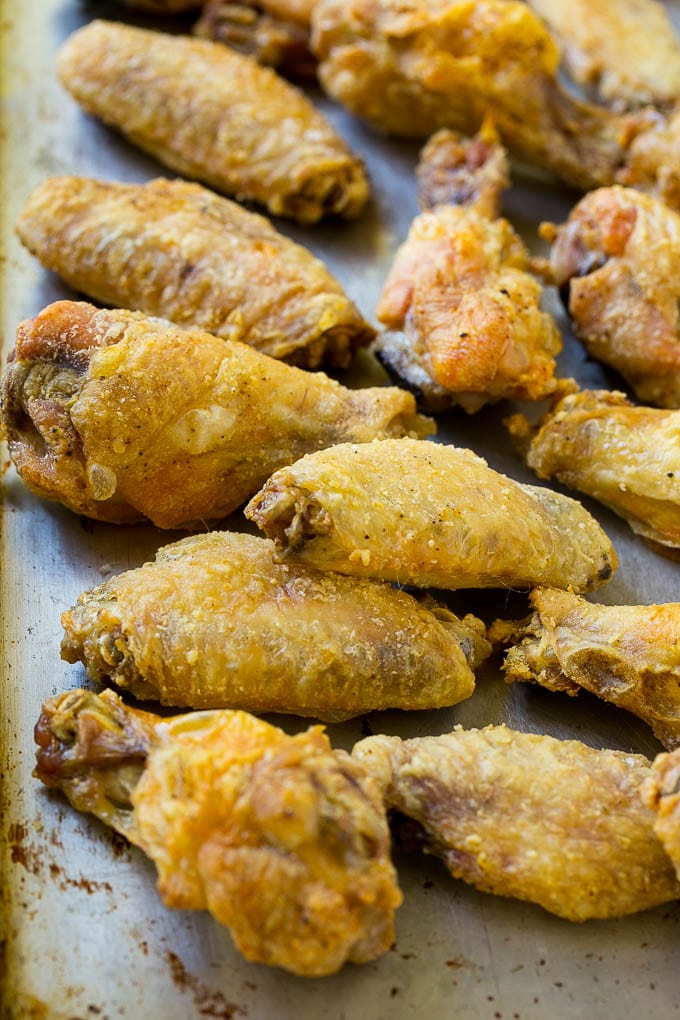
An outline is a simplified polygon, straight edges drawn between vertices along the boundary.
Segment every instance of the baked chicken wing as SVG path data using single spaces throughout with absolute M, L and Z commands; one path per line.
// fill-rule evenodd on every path
M 571 185 L 584 189 L 612 183 L 625 160 L 630 135 L 657 121 L 656 114 L 644 112 L 622 116 L 575 100 L 558 85 L 559 49 L 543 24 L 526 3 L 511 0 L 319 0 L 312 14 L 312 48 L 320 59 L 319 74 L 323 85 L 334 98 L 384 132 L 420 139 L 445 126 L 469 135 L 477 131 L 484 117 L 490 112 L 506 148 L 521 161 L 548 169 Z
M 220 44 L 96 20 L 73 34 L 58 54 L 58 72 L 62 83 L 87 112 L 99 117 L 173 170 L 206 183 L 224 193 L 264 204 L 271 213 L 310 223 L 330 213 L 355 218 L 365 206 L 369 192 L 364 167 L 304 95 L 270 70 Z
M 545 21 L 560 47 L 567 69 L 574 80 L 582 84 L 595 86 L 599 99 L 620 109 L 652 104 L 661 107 L 671 107 L 680 96 L 680 45 L 664 4 L 651 0 L 529 0 L 530 6 Z
M 317 62 L 310 50 L 310 14 L 314 2 L 281 3 L 262 0 L 208 0 L 193 30 L 196 35 L 225 44 L 256 59 L 259 63 L 276 68 L 284 76 L 295 79 L 315 79 Z
M 345 366 L 355 348 L 368 342 L 375 333 L 319 259 L 278 232 L 267 219 L 192 183 L 159 179 L 143 184 L 111 183 L 83 177 L 51 177 L 31 195 L 16 224 L 21 241 L 49 269 L 55 271 L 72 287 L 101 302 L 165 317 L 182 326 L 196 327 L 231 340 L 240 340 L 270 355 L 313 369 L 322 363 Z
M 125 523 L 147 518 L 161 528 L 175 528 L 226 516 L 254 493 L 277 467 L 326 444 L 405 434 L 426 435 L 432 423 L 416 414 L 413 396 L 397 388 L 348 389 L 321 373 L 309 373 L 258 353 L 248 346 L 123 310 L 99 310 L 87 303 L 64 301 L 48 306 L 37 318 L 22 323 L 2 381 L 0 423 L 19 474 L 33 491 L 94 519 Z
M 377 736 L 357 743 L 352 754 L 381 784 L 387 805 L 419 825 L 423 849 L 441 858 L 452 875 L 483 891 L 535 902 L 554 914 L 572 921 L 622 916 L 680 897 L 680 886 L 671 863 L 653 829 L 654 813 L 641 802 L 640 787 L 651 774 L 650 763 L 642 756 L 623 752 L 593 749 L 580 742 L 514 731 L 504 726 L 490 726 L 481 730 L 458 730 L 441 736 L 401 740 L 397 737 Z
M 418 391 L 424 404 L 435 410 L 455 402 L 471 413 L 487 403 L 503 398 L 542 399 L 555 388 L 553 357 L 562 347 L 553 317 L 540 310 L 541 286 L 529 272 L 529 253 L 507 220 L 498 218 L 499 196 L 508 183 L 506 156 L 495 131 L 488 122 L 474 139 L 463 140 L 445 128 L 435 134 L 423 150 L 418 169 L 421 205 L 426 209 L 413 221 L 407 238 L 398 251 L 377 310 L 377 317 L 388 329 L 373 345 L 380 360 Z
M 523 415 L 511 416 L 506 424 L 527 463 L 542 479 L 555 479 L 596 499 L 627 520 L 633 530 L 645 538 L 656 551 L 673 555 L 680 545 L 680 412 L 632 405 L 622 393 L 607 391 L 583 391 L 565 395 L 543 416 L 535 428 Z
M 383 583 L 273 562 L 274 547 L 270 541 L 245 534 L 215 532 L 186 539 L 161 549 L 154 562 L 126 572 L 81 595 L 75 607 L 63 614 L 62 658 L 70 662 L 82 661 L 93 680 L 110 682 L 140 698 L 154 698 L 167 705 L 195 708 L 232 708 L 257 712 L 286 712 L 333 721 L 384 708 L 427 709 L 452 705 L 472 694 L 475 669 L 489 653 L 484 624 L 471 615 L 462 620 L 434 602 L 422 605 L 412 596 Z
M 535 612 L 528 622 L 515 624 L 498 621 L 490 628 L 489 637 L 510 646 L 503 667 L 508 682 L 526 681 L 574 696 L 583 689 L 635 714 L 651 726 L 657 738 L 669 749 L 680 744 L 680 603 L 626 606 L 593 604 L 571 593 L 551 588 L 536 588 L 530 596 Z
M 78 810 L 91 812 L 139 846 L 156 863 L 160 896 L 170 908 L 206 910 L 230 929 L 236 946 L 249 959 L 281 967 L 300 975 L 317 976 L 336 972 L 346 961 L 365 962 L 382 954 L 393 942 L 393 913 L 402 901 L 389 855 L 389 833 L 378 786 L 361 765 L 342 751 L 333 751 L 319 726 L 293 737 L 243 712 L 192 713 L 168 720 L 126 707 L 115 694 L 75 690 L 46 702 L 35 731 L 38 748 L 35 775 L 48 786 L 61 789 Z
M 652 767 L 652 774 L 644 783 L 642 789 L 643 798 L 648 807 L 655 812 L 656 818 L 654 829 L 671 859 L 680 879 L 680 750 L 676 750 L 671 753 L 664 753 L 657 756 Z
M 659 200 L 629 188 L 616 186 L 589 193 L 575 207 L 564 225 L 543 224 L 542 235 L 553 242 L 550 261 L 556 284 L 562 289 L 576 336 L 583 341 L 590 355 L 617 370 L 642 401 L 663 407 L 680 407 L 680 216 Z
M 471 451 L 437 443 L 387 439 L 380 443 L 340 444 L 318 455 L 310 455 L 275 473 L 247 506 L 245 513 L 274 540 L 281 556 L 321 568 L 357 576 L 374 577 L 423 587 L 456 588 L 527 587 L 541 583 L 587 591 L 608 581 L 617 564 L 616 552 L 598 524 L 579 503 L 551 490 L 521 484 L 496 472 Z

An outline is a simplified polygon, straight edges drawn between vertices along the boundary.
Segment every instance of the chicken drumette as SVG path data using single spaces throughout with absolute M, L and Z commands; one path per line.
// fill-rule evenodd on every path
M 554 281 L 562 289 L 575 331 L 593 357 L 615 368 L 643 401 L 663 407 L 680 408 L 680 216 L 658 199 L 630 188 L 615 186 L 590 192 L 575 207 L 564 225 L 543 224 L 542 235 L 553 243 L 550 260 Z
M 344 752 L 333 750 L 320 727 L 292 736 L 243 712 L 203 712 L 167 719 L 126 707 L 118 695 L 74 690 L 47 701 L 36 726 L 37 764 L 34 774 L 47 785 L 62 790 L 76 809 L 92 813 L 136 844 L 157 864 L 159 893 L 170 908 L 206 910 L 230 929 L 238 949 L 249 959 L 282 967 L 299 975 L 316 976 L 336 972 L 346 961 L 365 962 L 382 954 L 393 942 L 393 913 L 402 901 L 389 855 L 389 832 L 378 785 L 363 767 Z
M 494 129 L 487 123 L 476 138 L 464 140 L 445 128 L 435 134 L 423 150 L 418 168 L 421 206 L 426 210 L 413 221 L 407 239 L 399 249 L 377 310 L 378 319 L 389 329 L 376 340 L 375 350 L 382 361 L 417 390 L 426 405 L 435 410 L 455 402 L 470 413 L 499 398 L 542 399 L 554 390 L 554 356 L 562 345 L 553 317 L 540 310 L 541 286 L 529 272 L 529 252 L 506 219 L 499 218 L 500 195 L 508 183 L 507 158 Z

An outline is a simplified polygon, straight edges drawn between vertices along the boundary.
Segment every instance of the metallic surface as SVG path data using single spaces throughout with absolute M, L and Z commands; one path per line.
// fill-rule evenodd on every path
M 450 878 L 437 862 L 396 853 L 405 901 L 397 916 L 396 947 L 377 962 L 324 979 L 304 980 L 242 960 L 226 932 L 206 915 L 166 910 L 156 896 L 154 867 L 136 851 L 32 780 L 33 728 L 44 697 L 84 682 L 83 672 L 59 660 L 60 615 L 85 587 L 145 560 L 178 535 L 149 527 L 124 528 L 88 522 L 31 495 L 8 466 L 4 449 L 0 502 L 0 556 L 2 607 L 0 618 L 0 948 L 5 949 L 3 1020 L 127 1017 L 136 1020 L 214 1017 L 260 1020 L 403 1020 L 419 1014 L 438 1020 L 526 1020 L 647 1015 L 666 1018 L 680 1014 L 679 950 L 680 904 L 617 921 L 571 925 L 528 905 L 483 895 Z M 123 6 L 74 0 L 5 0 L 1 28 L 4 131 L 2 136 L 3 280 L 2 325 L 5 357 L 19 319 L 36 314 L 50 300 L 73 295 L 24 251 L 12 234 L 12 224 L 31 189 L 51 174 L 77 172 L 110 179 L 141 181 L 164 171 L 112 132 L 82 114 L 53 77 L 53 52 L 68 33 L 94 16 L 132 18 Z M 444 732 L 454 726 L 505 722 L 520 728 L 653 755 L 661 748 L 641 721 L 585 695 L 576 701 L 524 686 L 506 687 L 494 662 L 480 677 L 475 696 L 452 710 L 418 714 L 384 713 L 329 729 L 335 742 L 347 746 L 369 731 L 413 735 Z M 416 211 L 413 171 L 417 150 L 382 140 L 322 99 L 318 101 L 368 164 L 376 199 L 360 222 L 303 229 L 279 222 L 280 229 L 309 246 L 326 261 L 367 316 L 371 317 L 394 251 Z M 585 500 L 613 539 L 622 563 L 613 581 L 593 597 L 609 603 L 679 600 L 680 565 L 654 555 L 614 516 Z M 455 412 L 440 418 L 440 439 L 471 446 L 497 468 L 521 480 L 535 481 L 516 458 L 500 422 L 512 408 L 501 404 L 470 418 Z M 526 178 L 508 194 L 504 211 L 530 240 L 542 219 L 563 220 L 573 199 L 540 179 Z M 521 594 L 457 593 L 450 604 L 486 615 L 524 616 L 527 602 Z M 617 386 L 569 337 L 559 368 L 589 386 Z M 378 370 L 365 359 L 355 382 L 374 380 Z M 567 327 L 555 295 L 546 300 Z M 275 719 L 291 731 L 304 722 Z M 680 2 L 672 12 L 680 24 Z

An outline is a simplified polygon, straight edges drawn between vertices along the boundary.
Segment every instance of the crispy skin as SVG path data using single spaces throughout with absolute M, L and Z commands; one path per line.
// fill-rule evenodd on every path
M 265 204 L 271 213 L 289 217 L 310 224 L 331 213 L 353 219 L 361 213 L 370 192 L 362 164 L 303 94 L 267 68 L 227 48 L 209 41 L 161 33 L 95 20 L 69 37 L 58 57 L 58 77 L 85 110 L 117 128 L 133 142 L 179 174 L 198 179 L 227 194 Z
M 550 261 L 556 283 L 568 296 L 568 308 L 576 335 L 584 342 L 590 355 L 618 370 L 642 401 L 664 407 L 680 407 L 680 216 L 659 200 L 629 188 L 616 186 L 589 193 L 575 206 L 564 226 L 544 225 L 542 235 L 553 242 Z
M 342 751 L 334 751 L 319 726 L 292 737 L 244 712 L 193 713 L 169 720 L 130 709 L 111 691 L 98 696 L 80 689 L 47 701 L 36 728 L 37 766 L 34 774 L 49 786 L 61 789 L 78 810 L 92 812 L 142 848 L 157 866 L 159 893 L 169 907 L 207 910 L 230 929 L 237 947 L 246 957 L 310 977 L 336 972 L 346 961 L 365 962 L 388 950 L 393 938 L 393 913 L 402 900 L 389 857 L 389 834 L 379 788 L 363 767 Z
M 475 669 L 490 652 L 483 623 L 470 615 L 461 620 L 434 602 L 429 606 L 386 584 L 273 562 L 274 546 L 266 540 L 245 534 L 215 532 L 186 539 L 161 549 L 154 562 L 126 572 L 81 595 L 76 606 L 63 614 L 62 658 L 70 662 L 82 661 L 93 679 L 109 682 L 140 697 L 179 707 L 244 709 L 253 712 L 286 712 L 335 721 L 381 708 L 422 709 L 449 706 L 473 694 Z
M 680 111 L 676 111 L 667 117 L 659 117 L 656 123 L 644 130 L 636 131 L 629 144 L 625 164 L 618 173 L 617 180 L 622 184 L 652 193 L 673 209 L 680 210 Z
M 571 185 L 585 189 L 612 183 L 625 158 L 630 132 L 639 130 L 655 121 L 654 115 L 644 112 L 623 116 L 575 100 L 561 89 L 557 81 L 559 50 L 547 30 L 526 4 L 509 0 L 320 0 L 312 14 L 312 48 L 320 59 L 319 76 L 330 95 L 386 133 L 422 138 L 445 126 L 469 135 L 477 131 L 485 115 L 490 112 L 506 148 L 522 161 L 548 169 Z
M 616 552 L 598 524 L 579 503 L 549 489 L 523 485 L 490 469 L 484 460 L 471 451 L 435 443 L 388 439 L 380 443 L 340 444 L 322 453 L 307 456 L 274 474 L 246 508 L 246 514 L 276 542 L 280 555 L 314 566 L 357 576 L 370 576 L 417 586 L 450 589 L 473 587 L 528 587 L 541 583 L 587 591 L 608 581 L 617 564 Z
M 527 623 L 511 626 L 500 621 L 490 629 L 489 638 L 511 644 L 503 666 L 508 682 L 527 681 L 574 696 L 583 689 L 635 714 L 651 726 L 657 738 L 669 749 L 680 745 L 680 602 L 657 605 L 611 606 L 590 603 L 571 593 L 549 588 L 536 588 L 530 598 L 536 612 Z
M 160 527 L 172 528 L 226 516 L 253 494 L 274 469 L 323 444 L 405 434 L 428 435 L 431 422 L 416 414 L 412 395 L 392 387 L 350 390 L 321 373 L 309 373 L 270 358 L 245 345 L 196 331 L 182 330 L 165 321 L 122 310 L 99 310 L 86 303 L 64 301 L 48 306 L 37 318 L 21 323 L 3 380 L 0 424 L 8 440 L 10 455 L 27 485 L 36 492 L 95 519 L 124 523 L 147 518 Z
M 195 35 L 225 44 L 256 59 L 258 63 L 275 68 L 286 77 L 303 80 L 315 79 L 317 62 L 310 50 L 309 12 L 305 12 L 305 8 L 311 9 L 312 4 L 281 4 L 249 0 L 209 0 L 193 30 Z
M 512 731 L 503 725 L 402 741 L 398 737 L 376 736 L 357 743 L 352 754 L 381 782 L 387 804 L 422 826 L 424 849 L 442 858 L 450 873 L 483 891 L 533 901 L 549 911 L 572 921 L 622 916 L 680 897 L 680 887 L 668 856 L 653 831 L 653 814 L 640 800 L 640 786 L 651 774 L 650 763 L 643 756 L 615 751 L 593 749 L 577 741 Z
M 271 356 L 313 369 L 321 363 L 346 366 L 355 348 L 368 342 L 375 333 L 323 264 L 303 247 L 280 234 L 269 221 L 195 184 L 159 179 L 143 184 L 110 183 L 82 177 L 68 176 L 47 179 L 30 197 L 18 221 L 16 230 L 25 246 L 72 287 L 104 303 L 165 317 L 182 326 L 196 327 L 228 339 L 242 341 Z
M 500 195 L 508 182 L 506 157 L 495 130 L 487 123 L 477 137 L 465 140 L 443 128 L 426 145 L 417 171 L 421 184 L 421 201 L 427 208 L 412 223 L 407 238 L 398 251 L 377 309 L 377 318 L 389 328 L 373 345 L 380 359 L 419 390 L 424 404 L 435 410 L 455 402 L 471 413 L 498 399 L 543 399 L 555 389 L 555 356 L 562 346 L 553 317 L 540 310 L 541 286 L 529 272 L 530 261 L 526 247 L 506 219 L 497 218 Z
M 680 879 L 680 751 L 676 750 L 671 753 L 664 753 L 657 756 L 652 767 L 652 774 L 644 783 L 642 789 L 643 800 L 656 814 L 654 829 L 674 865 L 677 874 Z
M 529 0 L 529 4 L 544 21 L 560 46 L 569 73 L 579 83 L 595 86 L 599 99 L 620 109 L 632 108 L 648 104 L 664 107 L 672 106 L 680 96 L 680 46 L 664 5 L 653 0 Z
M 631 405 L 623 394 L 613 391 L 583 391 L 563 396 L 533 427 L 523 415 L 512 416 L 505 423 L 524 455 L 526 462 L 540 478 L 557 480 L 598 500 L 628 521 L 633 531 L 647 539 L 656 551 L 669 553 L 680 547 L 680 412 Z

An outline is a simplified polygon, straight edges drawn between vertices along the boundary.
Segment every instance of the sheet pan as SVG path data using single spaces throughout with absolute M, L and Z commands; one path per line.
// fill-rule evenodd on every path
M 140 564 L 177 535 L 149 527 L 121 528 L 88 522 L 30 495 L 9 467 L 4 450 L 0 519 L 1 592 L 0 795 L 1 850 L 0 898 L 4 968 L 3 1018 L 177 1020 L 196 1017 L 247 1018 L 251 1020 L 401 1020 L 422 1014 L 434 1020 L 526 1020 L 680 1015 L 680 907 L 676 904 L 618 921 L 571 925 L 529 905 L 481 894 L 450 878 L 438 862 L 396 855 L 405 901 L 398 914 L 396 946 L 380 960 L 326 979 L 306 980 L 244 961 L 233 948 L 228 932 L 203 914 L 165 910 L 156 894 L 154 868 L 142 855 L 32 780 L 34 724 L 44 697 L 84 683 L 83 671 L 60 662 L 60 615 L 82 590 L 121 570 Z M 145 180 L 164 171 L 108 130 L 82 114 L 58 84 L 53 73 L 54 51 L 67 34 L 94 16 L 127 17 L 122 6 L 73 0 L 6 0 L 2 19 L 4 132 L 2 137 L 3 281 L 2 327 L 6 355 L 18 322 L 56 298 L 74 296 L 24 251 L 12 234 L 12 223 L 32 188 L 50 174 L 78 172 L 110 179 Z M 418 714 L 382 713 L 329 729 L 334 742 L 347 747 L 368 731 L 409 735 L 445 732 L 453 726 L 506 722 L 515 727 L 653 755 L 661 748 L 642 723 L 585 695 L 574 701 L 520 685 L 506 687 L 495 665 L 482 672 L 474 698 L 451 710 Z M 416 210 L 412 173 L 418 148 L 385 141 L 317 96 L 337 126 L 367 161 L 376 198 L 365 216 L 356 224 L 301 229 L 282 222 L 279 227 L 323 257 L 370 318 L 392 256 Z M 654 555 L 613 515 L 586 501 L 613 539 L 622 562 L 614 581 L 593 597 L 609 603 L 678 600 L 679 565 Z M 475 448 L 495 467 L 521 480 L 534 481 L 514 455 L 500 422 L 512 409 L 506 404 L 470 417 L 455 412 L 439 418 L 439 439 Z M 504 210 L 536 248 L 535 227 L 542 219 L 563 220 L 574 198 L 539 179 L 520 179 L 507 197 Z M 567 339 L 559 368 L 587 385 L 614 385 L 570 337 L 558 301 L 549 294 L 548 305 L 559 318 Z M 524 597 L 475 593 L 453 596 L 456 607 L 521 616 L 527 609 Z M 379 371 L 365 359 L 354 381 L 365 382 Z M 274 719 L 291 731 L 306 725 L 297 719 Z M 680 23 L 680 3 L 671 5 L 674 18 Z

